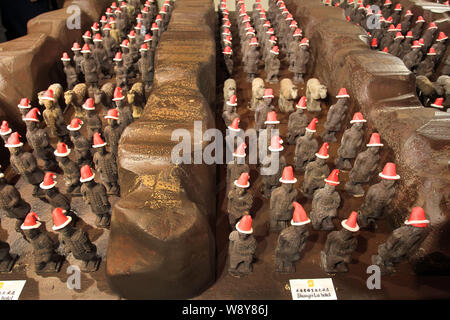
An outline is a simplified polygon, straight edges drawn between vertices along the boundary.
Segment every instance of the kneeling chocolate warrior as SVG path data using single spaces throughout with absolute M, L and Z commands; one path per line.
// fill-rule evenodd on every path
M 255 255 L 257 244 L 255 239 L 252 235 L 253 231 L 252 224 L 252 219 L 250 215 L 244 215 L 240 221 L 236 225 L 236 230 L 231 232 L 229 236 L 230 243 L 229 244 L 229 267 L 228 271 L 232 276 L 239 277 L 252 273 L 253 269 L 252 265 Z

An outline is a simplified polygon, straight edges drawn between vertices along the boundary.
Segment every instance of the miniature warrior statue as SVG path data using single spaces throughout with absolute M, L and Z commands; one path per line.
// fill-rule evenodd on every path
M 254 111 L 255 111 L 257 106 L 261 103 L 263 102 L 263 97 L 265 88 L 263 79 L 259 78 L 255 78 L 252 82 L 252 96 L 249 107 L 249 110 Z
M 395 36 L 394 40 L 391 44 L 388 49 L 389 53 L 395 56 L 399 57 L 402 50 L 402 42 L 404 38 L 404 36 L 400 33 L 402 32 L 397 32 L 396 36 Z
M 106 78 L 106 77 L 110 78 L 111 76 L 111 65 L 109 56 L 107 51 L 104 47 L 103 44 L 103 40 L 100 33 L 96 33 L 93 40 L 94 43 L 93 56 L 96 62 L 97 62 L 98 70 L 101 76 L 101 77 Z
M 253 270 L 252 265 L 255 255 L 257 244 L 255 238 L 251 235 L 253 232 L 251 216 L 247 214 L 243 216 L 241 220 L 236 225 L 236 230 L 231 232 L 229 236 L 230 243 L 229 244 L 229 267 L 228 271 L 232 276 L 239 277 L 250 274 Z
M 282 273 L 291 273 L 295 272 L 295 262 L 300 259 L 300 254 L 304 248 L 309 235 L 307 224 L 311 222 L 309 218 L 308 218 L 304 209 L 298 202 L 293 202 L 294 210 L 292 218 L 290 222 L 292 225 L 282 230 L 278 238 L 277 245 L 275 252 L 275 271 Z
M 140 75 L 141 73 L 141 78 L 143 83 L 145 87 L 145 91 L 147 92 L 151 89 L 153 82 L 154 67 L 153 64 L 153 58 L 149 51 L 147 44 L 143 43 L 145 44 L 142 44 L 139 50 L 141 53 L 141 57 L 138 62 L 138 67 Z
M 321 84 L 319 80 L 315 78 L 312 78 L 307 81 L 306 88 L 307 110 L 310 112 L 320 112 L 321 110 L 321 99 L 325 99 L 327 96 L 327 89 L 325 85 Z
M 97 88 L 98 86 L 98 75 L 100 70 L 99 69 L 97 62 L 92 55 L 91 52 L 90 48 L 88 44 L 85 44 L 82 49 L 81 52 L 83 55 L 83 59 L 81 65 L 81 69 L 84 75 L 86 82 L 87 86 L 91 88 Z
M 253 203 L 253 195 L 245 190 L 251 185 L 248 180 L 250 175 L 246 172 L 243 172 L 237 181 L 235 179 L 233 188 L 229 191 L 228 196 L 228 206 L 227 210 L 229 215 L 229 221 L 231 229 L 234 230 L 236 224 L 238 220 L 240 220 L 242 216 L 249 213 Z
M 245 163 L 245 159 L 246 155 L 245 150 L 247 146 L 244 141 L 238 147 L 233 154 L 233 158 L 237 159 L 232 162 L 227 164 L 227 190 L 229 190 L 231 185 L 233 185 L 235 180 L 237 180 L 243 172 L 249 173 L 250 171 L 249 165 Z
M 36 197 L 41 196 L 39 185 L 42 180 L 44 176 L 44 172 L 37 166 L 37 162 L 35 158 L 32 154 L 28 152 L 24 152 L 22 148 L 23 144 L 19 139 L 20 135 L 16 132 L 13 132 L 5 145 L 9 150 L 11 154 L 10 157 L 10 161 L 11 165 L 15 171 L 23 177 L 27 183 L 33 185 L 32 195 Z
M 83 105 L 83 109 L 87 110 L 86 111 L 86 115 L 85 120 L 86 120 L 87 130 L 88 140 L 91 141 L 93 136 L 95 132 L 99 133 L 102 132 L 102 122 L 100 118 L 97 114 L 95 110 L 95 106 L 94 99 L 92 98 L 88 98 Z
M 348 100 L 349 96 L 345 88 L 341 88 L 339 92 L 336 97 L 338 98 L 337 102 L 329 108 L 326 121 L 324 126 L 325 130 L 322 136 L 323 142 L 336 142 L 337 140 L 335 134 L 340 131 L 342 122 L 345 118 L 347 113 L 348 105 Z
M 306 72 L 306 66 L 309 61 L 310 56 L 309 49 L 309 41 L 307 38 L 303 38 L 299 44 L 299 48 L 295 53 L 295 58 L 292 59 L 295 61 L 293 65 L 290 69 L 294 74 L 293 82 L 296 83 L 302 83 L 304 82 L 303 77 Z
M 40 111 L 36 108 L 32 108 L 23 119 L 26 124 L 27 128 L 26 138 L 28 142 L 34 150 L 37 158 L 43 160 L 44 164 L 44 170 L 55 170 L 58 166 L 53 153 L 53 149 L 50 144 L 50 140 L 47 133 L 45 129 L 41 129 L 39 126 L 39 120 L 37 115 Z
M 231 75 L 233 72 L 233 63 L 232 50 L 230 46 L 226 46 L 223 52 L 225 63 L 229 75 Z
M 296 145 L 294 153 L 294 164 L 295 170 L 304 171 L 308 163 L 314 160 L 316 151 L 318 150 L 318 142 L 313 136 L 316 131 L 316 125 L 318 122 L 317 118 L 313 118 L 308 126 L 305 131 L 305 135 L 298 137 L 296 141 Z
M 292 216 L 293 203 L 296 199 L 298 192 L 294 187 L 293 184 L 297 182 L 297 180 L 294 176 L 292 166 L 288 166 L 284 168 L 282 176 L 280 179 L 282 185 L 274 190 L 271 195 L 270 202 L 270 232 L 278 232 L 282 230 L 287 227 L 290 220 Z
M 279 136 L 273 136 L 271 139 L 271 143 L 268 148 L 270 152 L 261 162 L 260 173 L 262 181 L 261 193 L 263 197 L 267 199 L 270 198 L 272 191 L 276 188 L 280 186 L 280 180 L 283 171 L 286 166 L 286 159 L 280 152 L 285 148 L 282 146 L 283 140 L 282 141 Z
M 337 151 L 338 157 L 335 161 L 336 168 L 343 170 L 350 170 L 352 167 L 350 160 L 355 158 L 363 140 L 363 130 L 362 132 L 363 125 L 366 121 L 361 113 L 359 112 L 354 114 L 353 118 L 350 122 L 352 125 L 352 127 L 346 130 L 343 135 L 341 141 L 341 145 Z
M 5 120 L 3 120 L 1 124 L 0 131 L 0 135 L 5 144 L 9 138 L 12 132 L 12 131 L 9 127 L 9 125 L 7 121 Z
M 132 109 L 129 105 L 125 104 L 125 100 L 124 102 L 125 97 L 122 92 L 122 88 L 118 87 L 116 87 L 114 93 L 113 101 L 114 101 L 119 112 L 119 123 L 121 127 L 122 131 L 130 124 L 134 121 L 132 110 Z
M 128 78 L 130 79 L 135 77 L 136 76 L 135 71 L 135 67 L 134 63 L 133 58 L 130 51 L 130 46 L 129 42 L 126 38 L 121 44 L 120 46 L 122 49 L 122 54 L 123 64 L 126 69 L 128 73 Z
M 16 256 L 12 256 L 10 253 L 10 247 L 8 243 L 0 240 L 0 272 L 10 272 L 14 266 L 15 263 L 18 257 Z
M 268 57 L 266 58 L 265 62 L 266 82 L 272 83 L 276 83 L 279 81 L 278 78 L 279 71 L 280 67 L 280 60 L 278 59 L 279 51 L 278 46 L 273 46 Z
M 312 207 L 310 216 L 312 221 L 312 225 L 315 230 L 332 230 L 336 227 L 334 227 L 332 219 L 337 216 L 337 210 L 340 204 L 341 200 L 339 194 L 334 188 L 339 184 L 338 177 L 339 171 L 338 169 L 334 169 L 325 181 L 326 183 L 324 187 L 315 191 L 312 202 Z
M 74 146 L 75 160 L 78 166 L 85 164 L 91 164 L 92 160 L 92 156 L 90 151 L 91 145 L 87 139 L 80 133 L 81 126 L 84 122 L 77 118 L 73 118 L 67 128 L 70 132 L 70 137 L 72 142 Z
M 234 79 L 230 78 L 224 82 L 223 94 L 224 96 L 224 106 L 228 100 L 233 96 L 236 95 L 236 82 Z M 254 82 L 256 82 L 258 78 L 253 81 Z M 261 100 L 262 98 L 262 93 L 261 95 Z
M 116 160 L 115 156 L 111 153 L 107 152 L 105 148 L 106 144 L 102 139 L 99 133 L 95 133 L 93 139 L 93 148 L 97 150 L 94 155 L 93 160 L 96 170 L 100 172 L 100 176 L 105 187 L 107 193 L 117 195 L 119 194 L 118 175 Z
M 226 126 L 230 126 L 234 119 L 239 118 L 239 116 L 236 111 L 237 101 L 236 95 L 232 95 L 229 100 L 225 103 L 224 110 L 222 113 L 222 117 Z
M 63 114 L 59 106 L 55 103 L 55 99 L 53 95 L 53 90 L 49 89 L 41 96 L 41 100 L 45 107 L 45 109 L 43 112 L 43 117 L 46 124 L 50 129 L 50 132 L 53 137 L 57 137 L 59 141 L 65 142 L 67 144 L 71 144 L 70 141 L 65 123 Z
M 73 67 L 70 61 L 72 61 L 66 51 L 65 53 L 64 51 L 61 61 L 63 61 L 64 69 L 63 68 L 66 77 L 67 87 L 70 90 L 72 90 L 74 86 L 78 83 L 79 83 L 78 76 L 75 67 Z
M 110 30 L 111 32 L 111 28 L 110 24 L 106 24 L 103 28 L 103 47 L 106 49 L 108 57 L 111 59 L 113 58 L 115 53 L 118 49 L 118 47 L 116 41 L 111 35 Z
M 2 172 L 0 172 L 0 210 L 5 212 L 6 216 L 13 219 L 16 219 L 15 231 L 21 232 L 20 227 L 31 208 L 30 204 L 23 200 L 18 190 L 12 185 L 8 184 Z
M 370 178 L 375 171 L 378 165 L 380 159 L 379 150 L 382 145 L 380 141 L 380 137 L 378 133 L 373 133 L 368 144 L 367 145 L 368 149 L 363 152 L 359 153 L 355 161 L 354 165 L 349 174 L 349 181 L 345 184 L 345 189 L 347 193 L 355 197 L 362 197 L 364 194 L 364 190 L 361 185 L 368 182 Z
M 296 28 L 293 33 L 292 36 L 292 41 L 289 42 L 287 50 L 286 60 L 289 64 L 289 69 L 292 70 L 292 69 L 295 65 L 297 56 L 296 53 L 298 51 L 300 42 L 300 38 L 302 37 L 302 32 L 300 28 Z
M 47 202 L 54 208 L 59 207 L 63 209 L 68 212 L 72 211 L 71 210 L 71 201 L 64 195 L 60 193 L 58 188 L 54 186 L 58 183 L 53 179 L 57 177 L 54 173 L 50 172 L 46 172 L 43 180 L 39 187 L 43 190 L 43 199 Z
M 434 22 L 430 22 L 429 26 L 425 32 L 423 33 L 422 37 L 424 40 L 424 46 L 425 50 L 429 49 L 435 39 L 436 33 L 438 28 Z
M 116 64 L 114 68 L 114 71 L 116 79 L 116 86 L 119 87 L 128 89 L 129 75 L 128 70 L 129 69 L 124 66 L 121 52 L 117 52 L 113 60 L 117 63 Z
M 87 233 L 81 229 L 77 229 L 71 224 L 72 220 L 72 217 L 66 216 L 61 208 L 55 208 L 52 213 L 53 221 L 53 230 L 61 234 L 61 243 L 63 244 L 66 254 L 72 253 L 75 259 L 82 261 L 81 271 L 86 272 L 96 272 L 102 259 L 97 254 L 97 247 L 91 242 Z
M 258 50 L 257 49 L 258 43 L 256 37 L 253 37 L 250 42 L 249 44 L 249 48 L 244 57 L 243 62 L 245 66 L 244 65 L 244 70 L 247 74 L 247 82 L 252 82 L 255 77 L 257 72 L 258 72 L 258 65 L 260 54 Z
M 111 205 L 108 199 L 105 187 L 101 184 L 97 184 L 94 180 L 94 174 L 89 166 L 90 165 L 84 165 L 80 170 L 81 174 L 80 181 L 82 184 L 81 191 L 83 198 L 87 204 L 89 204 L 93 213 L 97 216 L 96 222 L 96 226 L 105 228 L 109 227 L 111 215 L 110 214 Z
M 431 77 L 434 71 L 434 70 L 436 63 L 436 53 L 434 48 L 430 48 L 429 53 L 428 51 L 427 55 L 423 61 L 418 64 L 416 71 L 416 75 L 418 76 L 422 76 Z
M 304 175 L 303 194 L 309 198 L 312 198 L 315 191 L 320 188 L 324 187 L 325 183 L 324 179 L 330 174 L 330 170 L 326 162 L 329 157 L 328 152 L 328 143 L 324 142 L 316 155 L 316 160 L 313 161 L 307 164 Z
M 83 74 L 81 69 L 81 65 L 83 60 L 83 56 L 80 51 L 81 51 L 81 49 L 80 45 L 76 42 L 74 42 L 72 47 L 71 50 L 73 51 L 74 55 L 73 59 L 74 61 L 75 66 L 75 70 L 77 74 L 78 78 L 79 81 L 83 80 Z
M 18 108 L 21 114 L 22 118 L 26 116 L 26 115 L 32 107 L 32 106 L 30 103 L 29 99 L 25 98 L 22 98 L 19 103 L 18 106 Z M 4 139 L 5 143 L 7 139 L 6 137 L 6 139 L 6 140 Z
M 263 102 L 258 105 L 255 111 L 255 128 L 257 131 L 266 127 L 264 123 L 267 118 L 267 114 L 275 109 L 275 107 L 271 105 L 272 101 L 274 97 L 273 93 L 273 89 L 269 88 L 268 88 L 264 90 L 263 98 Z
M 299 100 L 296 106 L 296 111 L 290 114 L 288 122 L 288 129 L 287 140 L 288 144 L 295 144 L 298 138 L 304 135 L 306 128 L 308 124 L 308 118 L 304 112 L 306 109 L 306 97 L 302 96 Z
M 421 47 L 420 43 L 416 40 L 411 47 L 411 51 L 405 54 L 402 60 L 407 68 L 412 71 L 417 67 L 422 59 L 423 55 L 421 51 Z
M 372 263 L 379 266 L 382 274 L 390 274 L 396 272 L 394 265 L 402 261 L 410 258 L 419 248 L 428 232 L 427 226 L 430 222 L 426 218 L 424 210 L 420 207 L 414 207 L 411 212 L 409 219 L 404 222 L 405 226 L 395 229 L 385 243 L 381 244 L 378 248 L 378 255 L 372 255 Z
M 70 152 L 71 154 L 71 149 L 68 148 L 66 144 L 62 142 L 58 142 L 57 148 L 54 153 L 59 164 L 59 167 L 63 170 L 64 174 L 64 180 L 67 188 L 66 193 L 74 195 L 80 194 L 80 189 L 81 185 L 79 180 L 80 174 L 79 168 L 69 157 Z
M 41 225 L 40 219 L 36 213 L 31 211 L 27 215 L 25 220 L 21 226 L 21 228 L 33 247 L 33 254 L 35 266 L 35 273 L 44 273 L 51 272 L 49 273 L 59 272 L 62 263 L 63 257 L 59 255 L 55 252 L 55 244 L 48 235 L 46 231 L 41 231 L 40 227 Z
M 382 217 L 384 210 L 391 202 L 395 194 L 395 181 L 401 178 L 396 172 L 396 167 L 394 163 L 387 162 L 383 170 L 379 175 L 382 179 L 380 183 L 371 186 L 368 191 L 363 203 L 359 211 L 358 222 L 362 228 L 377 228 L 376 221 Z
M 118 154 L 118 146 L 119 140 L 121 136 L 122 130 L 118 122 L 119 118 L 119 113 L 117 109 L 109 109 L 106 116 L 103 118 L 107 119 L 108 125 L 104 129 L 104 134 L 106 142 L 109 145 L 110 151 L 115 157 L 117 160 Z
M 351 262 L 352 258 L 351 256 L 357 247 L 357 239 L 354 235 L 359 229 L 357 222 L 357 213 L 353 211 L 349 217 L 341 222 L 343 228 L 338 231 L 334 231 L 328 234 L 324 249 L 321 253 L 321 266 L 324 271 L 328 273 L 348 272 L 347 264 Z

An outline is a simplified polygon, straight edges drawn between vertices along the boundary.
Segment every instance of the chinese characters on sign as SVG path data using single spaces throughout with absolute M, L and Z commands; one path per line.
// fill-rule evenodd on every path
M 0 281 L 0 300 L 18 300 L 21 293 L 26 282 L 26 280 L 18 280 L 16 281 Z
M 331 278 L 325 278 L 321 279 L 296 279 L 290 280 L 290 284 L 292 296 L 293 300 L 337 300 L 337 298 L 332 280 Z

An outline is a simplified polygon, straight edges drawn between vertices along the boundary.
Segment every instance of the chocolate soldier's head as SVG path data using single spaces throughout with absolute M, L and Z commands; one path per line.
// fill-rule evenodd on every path
M 98 132 L 95 132 L 93 136 L 93 143 L 92 147 L 98 152 L 101 154 L 105 154 L 106 153 L 106 149 L 105 147 L 107 143 L 103 141 L 103 140 Z
M 88 118 L 89 117 L 93 116 L 96 114 L 95 109 L 95 102 L 93 98 L 88 98 L 82 106 L 84 110 L 86 110 Z
M 60 192 L 59 191 L 56 187 L 55 187 L 57 183 L 54 179 L 56 178 L 56 174 L 52 172 L 46 172 L 43 180 L 39 185 L 40 187 L 43 191 L 43 193 L 49 196 L 52 196 Z
M 61 208 L 55 208 L 52 212 L 53 226 L 52 228 L 53 230 L 63 234 L 63 235 L 70 236 L 74 231 L 71 221 L 72 221 L 72 217 L 68 216 L 65 215 L 66 211 Z
M 74 42 L 72 47 L 71 49 L 74 54 L 74 56 L 79 56 L 81 55 L 80 50 L 81 52 L 81 48 L 80 45 L 76 42 Z
M 129 47 L 130 43 L 129 40 L 125 39 L 125 41 L 124 39 L 120 45 L 121 49 L 123 54 L 128 54 L 130 52 Z
M 264 91 L 263 98 L 264 102 L 266 105 L 270 105 L 272 102 L 273 97 L 274 99 L 273 91 L 274 90 L 270 88 L 266 88 Z
M 245 214 L 239 221 L 236 225 L 236 229 L 238 232 L 240 240 L 244 240 L 248 238 L 253 232 L 252 223 L 252 219 L 250 215 L 249 214 Z
M 95 184 L 94 177 L 95 179 L 95 174 L 93 173 L 91 168 L 90 166 L 86 164 L 87 165 L 83 165 L 80 170 L 80 182 L 83 183 L 92 184 L 90 185 Z
M 340 183 L 338 179 L 338 177 L 340 170 L 335 168 L 325 180 L 324 178 L 325 184 L 324 188 L 327 193 L 330 194 L 335 191 L 335 187 Z
M 71 60 L 67 52 L 63 52 L 63 54 L 61 58 L 62 64 L 63 62 L 64 67 L 68 67 L 71 66 Z
M 41 223 L 39 217 L 35 212 L 31 211 L 27 215 L 25 219 L 20 228 L 22 229 L 27 239 L 35 239 L 41 232 L 39 229 L 41 225 Z
M 107 119 L 108 126 L 109 125 L 113 127 L 117 127 L 118 125 L 119 116 L 119 112 L 117 109 L 113 108 L 108 110 L 107 115 L 104 116 L 105 119 Z
M 92 35 L 90 31 L 89 30 L 85 32 L 82 36 L 83 40 L 85 44 L 83 47 L 83 50 L 82 48 L 81 53 L 83 53 L 84 47 L 84 46 L 88 45 L 88 46 L 92 44 Z
M 141 58 L 142 57 L 144 58 L 148 56 L 148 51 L 149 49 L 147 43 L 143 43 L 140 48 L 139 50 L 141 54 Z
M 110 35 L 111 25 L 108 23 L 106 23 L 102 28 L 104 38 L 105 37 L 109 37 Z
M 366 145 L 372 154 L 376 155 L 377 154 L 378 154 L 380 149 L 383 145 L 381 142 L 380 137 L 381 136 L 377 133 L 372 133 L 368 144 Z
M 5 147 L 7 147 L 12 155 L 17 155 L 21 153 L 23 144 L 20 140 L 21 135 L 17 132 L 13 132 L 8 139 L 6 145 L 5 143 Z
M 349 219 L 344 219 L 341 223 L 342 227 L 343 227 L 340 232 L 343 235 L 344 239 L 348 239 L 353 237 L 355 232 L 359 231 L 359 227 L 357 221 L 357 216 L 358 216 L 357 212 L 353 211 L 348 218 Z
M 38 95 L 39 101 L 42 106 L 43 104 L 45 108 L 48 109 L 52 109 L 55 104 L 55 102 L 54 93 L 52 89 L 48 89 L 40 95 Z
M 279 53 L 279 49 L 278 46 L 275 45 L 275 47 L 274 45 L 270 51 L 270 53 L 269 57 L 273 58 L 273 59 L 278 57 Z
M 85 59 L 89 59 L 91 56 L 91 51 L 90 46 L 87 42 L 83 47 L 81 51 L 82 54 Z
M 128 35 L 128 38 L 131 45 L 134 45 L 136 42 L 136 32 L 133 30 L 132 29 Z
M 283 170 L 282 176 L 279 180 L 282 184 L 283 189 L 287 190 L 288 192 L 292 190 L 294 186 L 294 185 L 297 181 L 298 180 L 294 177 L 293 168 L 292 166 L 286 166 Z
M 368 121 L 364 119 L 362 113 L 358 112 L 356 112 L 353 117 L 351 121 L 349 122 L 352 124 L 352 128 L 356 128 L 356 129 L 360 130 L 362 129 L 365 122 L 367 122 Z
M 315 154 L 316 158 L 316 162 L 321 165 L 325 165 L 326 164 L 326 160 L 329 158 L 328 149 L 329 146 L 327 142 L 324 142 L 318 152 Z
M 308 50 L 309 46 L 309 39 L 305 37 L 306 38 L 304 38 L 300 41 L 299 46 L 300 49 L 305 51 Z
M 114 58 L 113 59 L 113 60 L 118 67 L 121 67 L 123 65 L 122 52 L 121 53 L 120 51 L 116 53 Z
M 71 152 L 71 149 L 63 142 L 59 142 L 58 141 L 56 151 L 55 149 L 54 154 L 58 163 L 63 163 L 63 164 L 69 161 L 69 156 Z
M 24 121 L 27 127 L 27 130 L 32 131 L 36 130 L 39 126 L 39 122 L 38 115 L 40 115 L 38 108 L 32 108 L 25 116 L 22 120 Z
M 124 103 L 125 96 L 124 96 L 122 88 L 118 87 L 116 87 L 114 93 L 113 100 L 115 103 L 117 107 L 120 110 L 121 107 L 123 107 Z
M 390 188 L 394 186 L 395 182 L 400 179 L 400 177 L 396 172 L 396 165 L 393 163 L 389 162 L 385 164 L 385 165 L 382 172 L 378 174 L 382 179 L 382 183 L 386 188 Z
M 97 48 L 98 49 L 103 47 L 103 40 L 100 33 L 96 33 L 93 40 L 95 48 Z
M 235 189 L 240 196 L 246 192 L 246 188 L 250 187 L 249 177 L 249 173 L 247 172 L 243 172 L 238 179 L 234 181 L 234 185 Z

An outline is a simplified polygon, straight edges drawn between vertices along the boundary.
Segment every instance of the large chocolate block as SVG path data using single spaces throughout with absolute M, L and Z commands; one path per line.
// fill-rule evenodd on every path
M 153 89 L 140 119 L 126 128 L 119 143 L 119 176 L 121 188 L 121 200 L 114 206 L 107 257 L 107 278 L 111 288 L 125 298 L 142 299 L 167 299 L 190 298 L 204 291 L 215 280 L 215 240 L 214 236 L 216 196 L 215 191 L 215 165 L 197 164 L 175 165 L 171 160 L 171 151 L 178 141 L 171 141 L 172 132 L 177 129 L 186 129 L 194 139 L 194 120 L 201 121 L 202 131 L 216 126 L 210 105 L 215 100 L 215 47 L 213 31 L 215 23 L 212 2 L 204 0 L 184 0 L 177 2 L 167 31 L 162 35 L 155 59 L 155 79 Z M 190 150 L 194 151 L 193 139 Z M 201 149 L 207 144 L 203 142 Z

